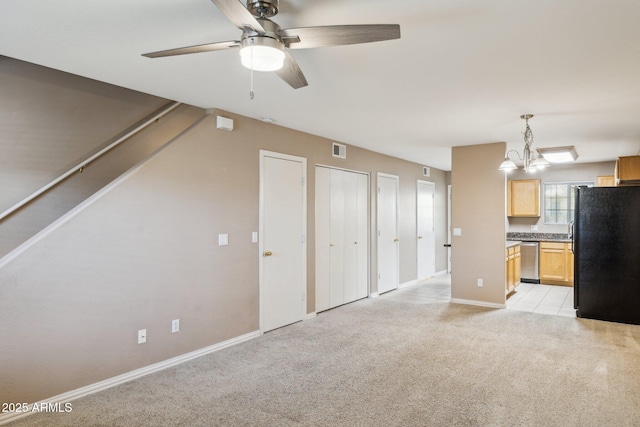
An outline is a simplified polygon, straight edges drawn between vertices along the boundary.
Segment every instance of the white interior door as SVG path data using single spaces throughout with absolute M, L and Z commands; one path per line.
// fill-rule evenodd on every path
M 419 180 L 418 179 L 417 184 L 417 264 L 418 273 L 417 276 L 419 281 L 424 280 L 435 275 L 435 244 L 434 213 L 435 183 Z
M 367 174 L 319 166 L 316 166 L 316 219 L 316 311 L 319 312 L 368 296 L 369 282 L 369 178 Z
M 344 249 L 343 282 L 343 302 L 348 302 L 355 301 L 357 297 L 358 267 L 358 225 L 357 192 L 358 174 L 341 170 L 343 177 L 344 199 L 344 237 L 343 241 Z
M 316 183 L 315 194 L 315 218 L 316 266 L 315 280 L 316 292 L 316 312 L 320 312 L 331 308 L 330 302 L 331 248 L 331 169 L 324 167 L 316 167 L 316 174 L 315 179 Z
M 260 226 L 261 273 L 260 284 L 261 330 L 267 331 L 302 320 L 306 309 L 306 245 L 305 241 L 306 219 L 306 159 L 272 152 L 261 151 L 260 210 L 261 217 Z
M 345 174 L 342 170 L 331 169 L 331 226 L 330 249 L 331 254 L 330 275 L 330 306 L 335 307 L 344 303 L 344 275 L 345 261 L 344 257 L 345 253 L 345 195 L 347 192 L 344 185 L 345 181 Z
M 357 254 L 357 274 L 356 297 L 359 299 L 368 296 L 369 286 L 369 218 L 369 176 L 364 174 L 356 174 L 357 184 L 357 192 L 356 196 L 357 202 L 357 222 L 356 226 L 357 230 L 356 244 Z
M 378 263 L 378 293 L 380 294 L 397 288 L 399 284 L 399 241 L 398 224 L 397 220 L 399 177 L 380 173 L 378 173 L 378 194 L 377 198 L 378 214 L 378 235 L 377 239 Z
M 452 229 L 452 215 L 451 211 L 452 203 L 452 186 L 448 184 L 447 220 L 447 272 L 450 273 L 452 268 L 451 261 L 451 245 L 452 239 L 451 241 Z

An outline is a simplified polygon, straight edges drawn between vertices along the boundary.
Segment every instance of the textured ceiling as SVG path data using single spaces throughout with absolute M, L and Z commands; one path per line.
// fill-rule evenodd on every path
M 1 0 L 0 5 L 0 54 L 205 108 L 217 107 L 255 118 L 268 116 L 281 125 L 450 171 L 451 146 L 507 141 L 509 148 L 522 151 L 524 123 L 518 116 L 527 112 L 536 115 L 530 122 L 536 147 L 575 145 L 583 162 L 612 160 L 621 155 L 635 155 L 640 149 L 640 2 L 636 0 L 517 0 L 432 0 L 281 0 L 281 12 L 273 20 L 283 28 L 322 25 L 383 23 L 400 23 L 402 36 L 399 40 L 368 44 L 291 51 L 308 79 L 309 86 L 295 91 L 271 73 L 255 73 L 255 99 L 249 99 L 250 78 L 235 49 L 167 58 L 148 59 L 139 55 L 151 51 L 240 38 L 240 33 L 209 0 L 113 0 L 102 2 L 79 0 Z

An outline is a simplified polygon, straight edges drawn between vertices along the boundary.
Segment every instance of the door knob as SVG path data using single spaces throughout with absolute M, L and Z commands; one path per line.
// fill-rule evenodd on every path
M 354 244 L 357 245 L 358 243 L 359 242 L 355 241 Z
M 263 255 L 264 255 L 264 257 L 272 256 L 272 252 L 270 251 L 265 251 Z
M 395 238 L 394 241 L 394 242 L 398 242 L 399 240 L 399 238 Z
M 331 242 L 330 247 L 334 247 L 334 243 L 333 245 Z
M 418 236 L 418 239 L 422 239 L 422 236 Z

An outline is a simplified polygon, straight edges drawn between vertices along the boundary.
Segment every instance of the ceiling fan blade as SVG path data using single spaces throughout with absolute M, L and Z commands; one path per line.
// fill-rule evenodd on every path
M 251 28 L 256 32 L 262 34 L 266 33 L 265 29 L 262 26 L 257 20 L 239 0 L 211 0 L 230 21 L 239 28 L 243 30 L 247 28 Z
M 148 53 L 141 55 L 149 58 L 153 58 L 198 53 L 214 51 L 240 46 L 240 41 L 224 41 L 226 42 L 221 42 L 198 45 L 186 47 L 172 49 Z
M 308 85 L 307 81 L 305 77 L 294 58 L 293 58 L 289 52 L 285 50 L 285 58 L 283 67 L 275 72 L 278 76 L 293 88 L 296 89 L 307 86 Z
M 309 27 L 282 29 L 279 33 L 288 47 L 292 49 L 314 48 L 319 47 L 356 44 L 396 39 L 400 38 L 400 26 L 396 24 L 373 24 L 371 25 L 343 25 L 331 26 Z

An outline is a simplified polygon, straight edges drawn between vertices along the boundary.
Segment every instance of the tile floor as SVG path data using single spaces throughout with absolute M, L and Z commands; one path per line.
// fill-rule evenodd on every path
M 544 285 L 538 284 L 521 283 L 507 300 L 506 305 L 507 309 L 568 317 L 575 317 L 575 311 L 573 307 L 573 287 Z M 442 275 L 417 284 L 398 289 L 384 294 L 379 297 L 394 301 L 417 304 L 422 304 L 442 302 L 448 302 L 451 298 L 450 275 Z

